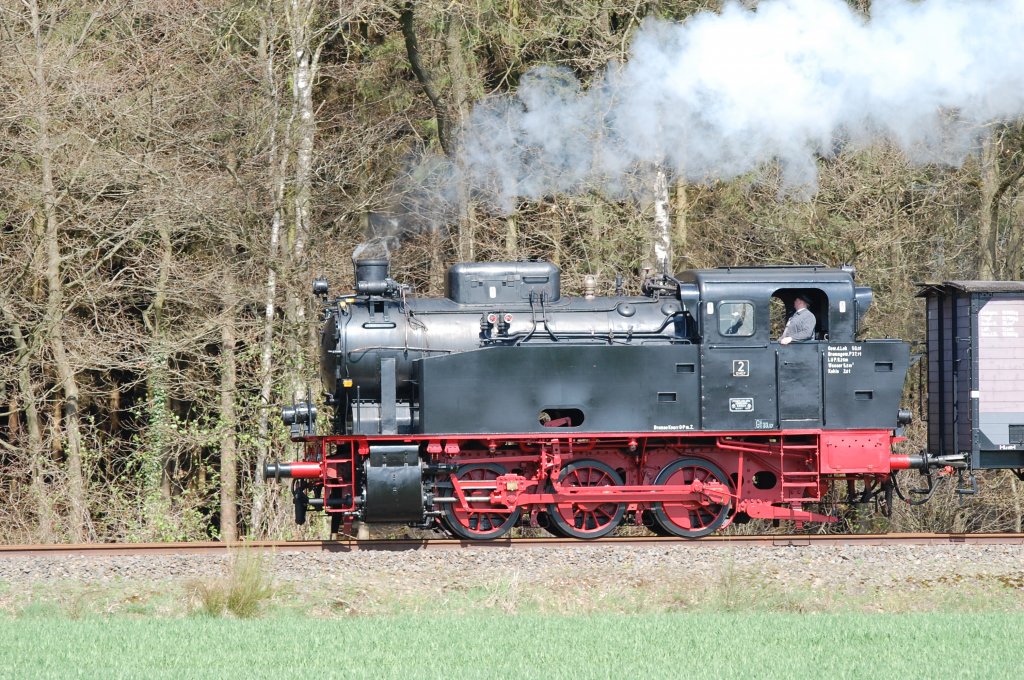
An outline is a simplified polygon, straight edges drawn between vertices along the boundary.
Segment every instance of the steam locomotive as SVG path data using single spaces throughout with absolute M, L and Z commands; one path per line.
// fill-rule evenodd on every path
M 445 298 L 420 298 L 390 277 L 387 259 L 357 260 L 355 292 L 331 297 L 324 279 L 313 284 L 324 308 L 319 361 L 326 405 L 332 410 L 328 434 L 319 433 L 313 400 L 284 408 L 283 420 L 305 451 L 301 461 L 267 464 L 265 479 L 291 479 L 297 523 L 312 509 L 330 516 L 332 532 L 350 532 L 352 522 L 403 523 L 442 530 L 466 540 L 498 539 L 517 526 L 540 526 L 557 535 L 583 539 L 604 537 L 624 523 L 643 524 L 658 534 L 696 539 L 750 518 L 835 523 L 822 504 L 833 485 L 843 483 L 849 500 L 891 499 L 897 470 L 918 469 L 931 484 L 935 471 L 958 474 L 967 493 L 976 468 L 1024 468 L 1024 397 L 1016 386 L 1024 355 L 1024 284 L 952 282 L 922 287 L 928 305 L 929 449 L 912 456 L 893 452 L 913 414 L 899 407 L 911 356 L 907 341 L 859 338 L 862 321 L 872 302 L 871 289 L 856 285 L 854 269 L 807 266 L 701 269 L 646 279 L 640 296 L 595 296 L 592 280 L 580 298 L 562 296 L 559 268 L 544 261 L 456 264 L 448 272 Z M 817 323 L 811 340 L 780 345 L 777 336 L 798 295 L 809 301 Z

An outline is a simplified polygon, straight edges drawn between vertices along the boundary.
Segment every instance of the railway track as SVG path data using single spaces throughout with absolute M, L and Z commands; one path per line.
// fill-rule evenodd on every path
M 585 548 L 610 545 L 645 546 L 667 545 L 696 547 L 753 546 L 785 547 L 873 545 L 942 545 L 961 544 L 1024 545 L 1024 533 L 915 534 L 899 534 L 711 536 L 697 540 L 656 537 L 616 537 L 587 541 L 556 538 L 522 538 L 491 541 L 464 541 L 456 539 L 417 539 L 300 541 L 256 541 L 240 543 L 206 542 L 172 543 L 111 543 L 32 545 L 0 545 L 0 557 L 83 555 L 209 554 L 245 550 L 256 550 L 286 552 L 326 552 L 452 550 L 502 550 L 541 547 L 560 547 Z

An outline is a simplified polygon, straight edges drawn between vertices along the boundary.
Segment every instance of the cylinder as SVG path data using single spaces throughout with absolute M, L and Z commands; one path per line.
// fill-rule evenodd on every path
M 377 523 L 422 522 L 424 517 L 424 503 L 422 477 L 422 471 L 420 465 L 392 466 L 375 466 L 367 464 L 365 468 L 365 494 L 364 521 Z

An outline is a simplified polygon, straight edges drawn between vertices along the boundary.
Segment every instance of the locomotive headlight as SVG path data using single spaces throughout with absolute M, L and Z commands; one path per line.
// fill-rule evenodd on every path
M 492 325 L 497 323 L 498 319 L 498 314 L 493 312 L 488 314 L 486 318 L 488 323 Z
M 317 410 L 314 404 L 300 403 L 293 406 L 283 407 L 281 413 L 282 422 L 286 425 L 303 424 L 311 424 L 315 422 L 317 415 Z
M 281 415 L 282 420 L 284 425 L 291 425 L 295 423 L 296 409 L 290 406 L 282 408 Z
M 510 313 L 506 313 L 504 316 L 504 321 L 506 324 L 510 324 L 513 320 L 513 315 Z

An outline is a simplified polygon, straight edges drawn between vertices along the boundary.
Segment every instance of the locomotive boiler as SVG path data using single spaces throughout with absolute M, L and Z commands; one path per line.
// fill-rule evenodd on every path
M 564 296 L 557 266 L 541 261 L 457 264 L 448 271 L 445 297 L 421 298 L 390 277 L 387 260 L 357 260 L 354 292 L 331 298 L 323 280 L 313 286 L 324 305 L 319 361 L 330 426 L 317 426 L 317 408 L 308 402 L 283 410 L 294 441 L 304 444 L 302 461 L 268 464 L 265 477 L 292 480 L 297 522 L 312 508 L 329 514 L 334 532 L 356 520 L 439 528 L 465 539 L 495 539 L 519 525 L 541 526 L 558 535 L 580 538 L 604 537 L 626 522 L 641 523 L 660 534 L 696 538 L 748 519 L 835 522 L 818 507 L 835 481 L 862 500 L 891 490 L 894 470 L 969 465 L 961 451 L 900 456 L 892 451 L 911 415 L 899 407 L 910 358 L 908 342 L 858 337 L 872 298 L 870 289 L 856 285 L 853 269 L 816 266 L 701 269 L 647 279 L 639 296 Z M 798 295 L 808 300 L 816 321 L 813 339 L 780 345 L 779 332 Z

